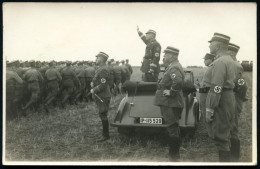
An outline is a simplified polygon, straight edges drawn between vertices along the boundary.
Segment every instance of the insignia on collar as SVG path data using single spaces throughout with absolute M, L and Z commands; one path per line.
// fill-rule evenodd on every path
M 105 78 L 101 78 L 101 83 L 106 83 L 106 79 Z
M 245 80 L 243 79 L 238 79 L 238 85 L 242 86 L 243 85 L 245 84 Z
M 222 87 L 220 86 L 215 86 L 214 88 L 214 92 L 217 93 L 221 93 L 222 89 Z

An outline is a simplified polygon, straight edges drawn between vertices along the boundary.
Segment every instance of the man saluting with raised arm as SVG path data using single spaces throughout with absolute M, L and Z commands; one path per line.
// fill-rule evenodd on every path
M 161 47 L 160 45 L 155 38 L 156 38 L 156 32 L 153 30 L 148 30 L 145 35 L 140 31 L 138 26 L 137 25 L 137 30 L 138 34 L 143 41 L 146 45 L 145 55 L 143 58 L 142 66 L 141 67 L 141 71 L 143 72 L 142 76 L 142 80 L 146 82 L 156 82 L 158 79 L 158 77 L 160 70 L 159 62 L 160 60 Z

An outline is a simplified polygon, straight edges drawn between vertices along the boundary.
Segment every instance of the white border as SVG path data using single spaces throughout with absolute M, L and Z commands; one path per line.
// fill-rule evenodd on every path
M 12 165 L 10 166 L 19 165 L 54 165 L 52 166 L 62 165 L 85 166 L 85 165 L 92 166 L 242 166 L 257 165 L 257 128 L 256 130 L 257 124 L 257 111 L 256 107 L 257 95 L 257 56 L 255 56 L 255 61 L 254 59 L 253 63 L 252 96 L 252 162 L 244 162 L 230 163 L 208 162 L 122 162 L 124 161 L 116 162 L 99 162 L 101 161 L 91 162 L 74 161 L 68 162 L 70 161 L 64 162 L 51 162 L 33 161 L 35 162 L 27 161 L 20 162 L 16 161 L 5 161 L 5 153 L 6 144 L 5 146 L 6 137 L 5 139 L 6 131 L 6 114 L 4 113 L 6 109 L 6 102 L 5 104 L 6 96 L 6 92 L 4 92 L 6 89 L 6 59 L 7 58 L 3 57 L 2 67 L 3 65 L 3 82 L 2 80 L 3 86 L 3 127 L 2 134 L 3 132 L 2 153 L 2 159 L 3 165 Z M 4 50 L 4 43 L 3 48 Z M 10 2 L 13 3 L 15 2 Z M 47 2 L 50 3 L 52 2 Z

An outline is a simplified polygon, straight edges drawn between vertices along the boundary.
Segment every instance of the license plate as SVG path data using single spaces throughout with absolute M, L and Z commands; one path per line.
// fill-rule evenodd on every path
M 162 118 L 140 118 L 140 123 L 145 124 L 162 124 Z

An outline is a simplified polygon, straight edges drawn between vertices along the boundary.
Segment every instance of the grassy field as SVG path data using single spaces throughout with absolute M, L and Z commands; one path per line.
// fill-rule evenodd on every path
M 116 127 L 110 127 L 110 133 L 111 139 L 102 143 L 94 142 L 101 134 L 101 122 L 98 116 L 96 107 L 94 103 L 82 103 L 77 106 L 69 106 L 65 109 L 53 108 L 50 114 L 43 113 L 45 111 L 36 112 L 32 112 L 26 116 L 6 123 L 6 153 L 5 155 L 6 161 L 80 161 L 84 162 L 93 161 L 115 161 L 168 162 L 168 149 L 161 135 L 147 135 L 142 133 L 138 133 L 133 137 L 128 137 L 119 135 Z M 194 137 L 190 139 L 184 139 L 180 150 L 181 156 L 181 161 L 188 162 L 218 162 L 217 150 L 212 140 L 208 138 L 206 132 L 202 123 L 200 123 Z M 246 78 L 249 85 L 248 93 L 250 99 L 244 105 L 241 115 L 240 125 L 241 151 L 241 161 L 249 163 L 252 159 L 252 72 L 245 72 Z M 111 123 L 115 116 L 118 105 L 122 97 L 118 96 L 112 99 L 109 112 L 109 119 Z M 199 69 L 193 68 L 195 79 L 201 79 L 203 75 L 204 69 Z M 132 76 L 132 80 L 141 80 L 141 74 L 138 68 L 134 68 L 134 72 Z

